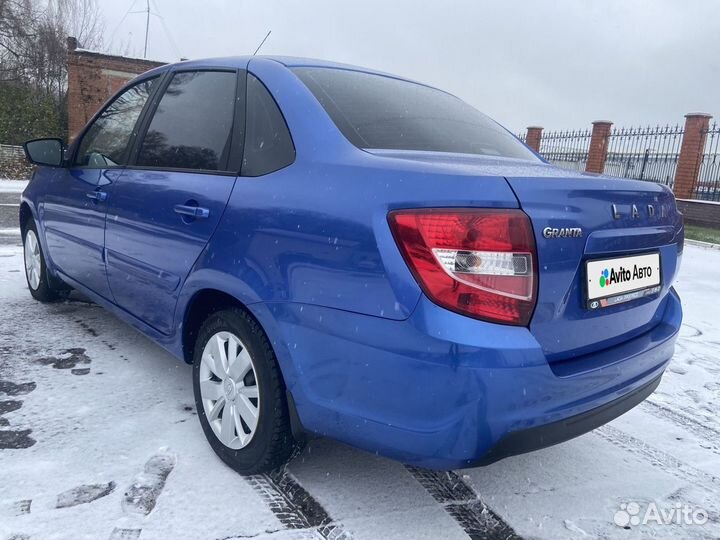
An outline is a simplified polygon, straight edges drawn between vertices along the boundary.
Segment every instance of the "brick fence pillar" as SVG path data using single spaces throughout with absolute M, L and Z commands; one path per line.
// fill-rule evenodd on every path
M 542 136 L 543 127 L 532 126 L 527 128 L 526 142 L 527 146 L 528 146 L 536 152 L 539 153 L 540 149 L 540 145 Z
M 594 121 L 586 166 L 586 172 L 597 173 L 601 174 L 604 172 L 605 162 L 607 157 L 609 137 L 612 124 L 610 121 Z
M 675 175 L 674 192 L 676 197 L 685 199 L 692 198 L 698 179 L 710 119 L 711 115 L 703 113 L 692 113 L 686 115 L 685 127 Z

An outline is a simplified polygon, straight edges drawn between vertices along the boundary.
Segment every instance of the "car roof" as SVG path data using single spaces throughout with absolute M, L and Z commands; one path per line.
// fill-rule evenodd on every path
M 161 66 L 149 71 L 146 75 L 160 73 L 175 67 L 190 68 L 205 68 L 209 67 L 224 68 L 243 68 L 247 66 L 248 62 L 254 58 L 278 62 L 288 68 L 305 67 L 331 68 L 349 70 L 385 76 L 428 86 L 423 83 L 394 74 L 368 68 L 336 62 L 318 59 L 288 56 L 274 56 L 266 55 L 217 57 L 183 61 Z

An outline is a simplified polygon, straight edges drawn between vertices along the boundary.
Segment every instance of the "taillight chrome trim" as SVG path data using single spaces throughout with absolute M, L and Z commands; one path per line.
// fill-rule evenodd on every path
M 528 258 L 530 263 L 529 270 L 526 274 L 486 274 L 466 273 L 470 275 L 489 275 L 519 277 L 526 277 L 532 280 L 530 288 L 530 293 L 527 295 L 517 295 L 503 291 L 487 288 L 462 278 L 463 272 L 451 272 L 437 255 L 438 249 L 431 248 L 432 253 L 437 259 L 440 266 L 451 278 L 474 288 L 510 298 L 527 301 L 531 300 L 535 292 L 534 287 L 534 283 L 536 279 L 536 274 L 534 270 L 533 258 L 533 254 L 528 252 L 481 252 L 490 254 L 503 253 L 510 253 L 515 256 L 519 255 Z

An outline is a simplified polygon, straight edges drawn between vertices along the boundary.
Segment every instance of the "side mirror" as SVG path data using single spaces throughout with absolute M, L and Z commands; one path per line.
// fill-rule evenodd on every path
M 42 139 L 37 139 L 26 142 L 23 146 L 27 158 L 31 163 L 42 166 L 59 167 L 63 166 L 64 145 L 61 139 L 55 138 L 46 138 Z

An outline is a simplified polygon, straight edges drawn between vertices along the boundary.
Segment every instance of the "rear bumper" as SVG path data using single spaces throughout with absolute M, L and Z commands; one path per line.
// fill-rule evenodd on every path
M 491 464 L 504 458 L 529 452 L 564 442 L 593 430 L 613 420 L 638 405 L 654 392 L 661 380 L 661 374 L 651 381 L 622 397 L 586 412 L 558 421 L 528 429 L 511 432 L 504 437 L 473 465 L 482 466 Z
M 660 323 L 646 333 L 620 345 L 555 366 L 548 363 L 541 348 L 528 329 L 485 323 L 449 312 L 422 298 L 412 317 L 401 322 L 314 306 L 293 304 L 256 304 L 250 307 L 271 336 L 288 387 L 296 405 L 299 420 L 306 430 L 414 465 L 443 469 L 457 468 L 490 463 L 498 459 L 567 440 L 603 424 L 635 406 L 654 390 L 672 356 L 682 317 L 680 300 L 672 290 L 658 306 Z

